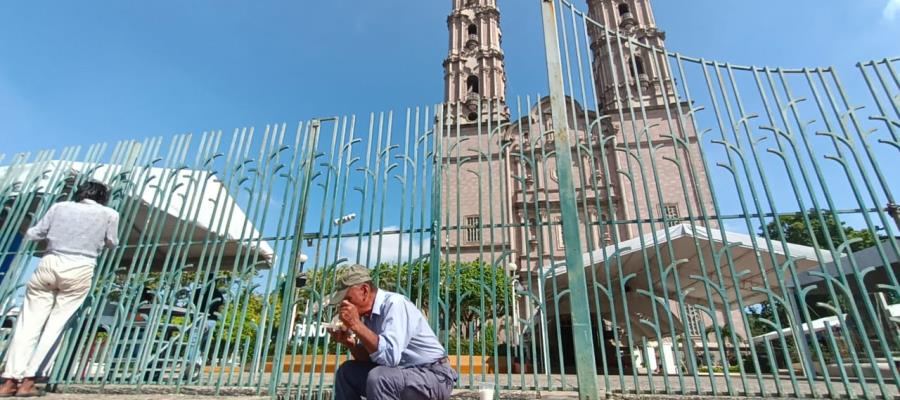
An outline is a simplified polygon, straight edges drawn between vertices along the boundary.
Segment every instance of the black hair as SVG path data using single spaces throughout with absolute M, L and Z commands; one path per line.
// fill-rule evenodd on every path
M 109 199 L 109 192 L 107 187 L 102 183 L 90 180 L 80 184 L 74 195 L 74 200 L 77 202 L 87 199 L 92 200 L 102 205 L 106 205 Z

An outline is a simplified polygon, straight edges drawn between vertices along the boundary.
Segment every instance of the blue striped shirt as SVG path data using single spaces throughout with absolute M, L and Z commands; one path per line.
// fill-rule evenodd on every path
M 375 352 L 370 354 L 371 361 L 377 364 L 394 367 L 406 367 L 433 363 L 446 357 L 447 353 L 442 346 L 420 310 L 404 296 L 396 293 L 378 289 L 375 298 L 372 313 L 363 319 L 366 326 L 378 336 L 378 348 Z

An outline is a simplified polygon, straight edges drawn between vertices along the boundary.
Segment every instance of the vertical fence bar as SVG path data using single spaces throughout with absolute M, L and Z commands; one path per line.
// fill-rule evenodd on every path
M 563 233 L 566 245 L 566 269 L 569 283 L 574 345 L 578 351 L 576 355 L 576 368 L 579 396 L 583 400 L 598 399 L 597 378 L 594 349 L 591 330 L 591 319 L 585 275 L 574 185 L 572 175 L 572 154 L 565 100 L 559 42 L 557 36 L 557 24 L 556 5 L 553 0 L 541 0 L 545 51 L 546 55 L 556 154 L 556 163 L 559 186 Z
M 303 158 L 304 162 L 302 176 L 304 182 L 298 203 L 299 211 L 294 225 L 295 229 L 293 236 L 294 241 L 290 252 L 289 267 L 287 274 L 286 284 L 292 287 L 297 276 L 297 265 L 305 229 L 305 222 L 307 214 L 307 202 L 309 198 L 311 180 L 317 147 L 320 125 L 319 121 L 313 121 L 311 126 L 307 152 Z M 275 398 L 282 375 L 283 362 L 287 346 L 285 340 L 294 329 L 287 324 L 292 320 L 283 314 L 291 309 L 294 301 L 294 290 L 287 290 L 282 303 L 282 316 L 275 348 L 275 352 L 272 364 L 272 377 L 270 377 L 269 391 L 271 396 Z
M 115 194 L 110 204 L 120 212 L 122 245 L 98 258 L 95 287 L 68 331 L 50 375 L 52 384 L 128 385 L 136 388 L 170 383 L 176 393 L 187 386 L 238 387 L 260 394 L 325 399 L 332 382 L 325 368 L 339 365 L 350 354 L 326 337 L 295 335 L 295 319 L 314 331 L 333 314 L 320 303 L 333 284 L 335 268 L 352 259 L 369 265 L 386 290 L 402 292 L 423 310 L 461 372 L 460 388 L 482 381 L 502 390 L 570 390 L 575 375 L 580 398 L 596 399 L 601 393 L 758 396 L 897 397 L 899 326 L 887 310 L 886 295 L 896 305 L 900 286 L 889 265 L 898 250 L 896 229 L 900 219 L 888 162 L 898 148 L 898 59 L 857 63 L 871 99 L 854 99 L 833 68 L 793 69 L 741 66 L 667 52 L 663 46 L 619 30 L 621 19 L 605 8 L 588 16 L 567 0 L 541 0 L 550 98 L 526 98 L 512 123 L 503 114 L 501 99 L 466 104 L 475 117 L 462 118 L 452 105 L 406 111 L 406 135 L 396 135 L 392 113 L 371 113 L 368 133 L 356 138 L 355 118 L 338 120 L 331 134 L 299 125 L 288 167 L 283 125 L 270 126 L 255 138 L 253 128 L 235 129 L 227 155 L 218 154 L 221 132 L 204 133 L 196 147 L 190 134 L 93 146 L 15 155 L 0 170 L 0 260 L 10 264 L 0 288 L 0 323 L 5 321 L 39 248 L 31 243 L 15 244 L 22 225 L 35 220 L 55 201 L 71 198 L 71 186 L 90 178 L 108 182 Z M 227 291 L 216 323 L 207 327 L 197 297 L 211 301 L 216 287 Z M 663 362 L 684 361 L 661 377 L 650 372 L 651 350 L 668 346 L 674 351 L 657 355 Z M 299 251 L 312 250 L 309 286 L 296 289 Z M 810 242 L 798 247 L 781 222 L 790 215 Z M 265 270 L 259 247 L 275 241 L 270 268 Z M 661 207 L 674 201 L 686 206 L 687 215 L 671 215 Z M 535 369 L 512 375 L 515 349 L 521 365 L 533 361 Z M 350 210 L 361 214 L 353 229 L 337 222 Z M 692 232 L 678 250 L 672 245 L 677 230 Z M 869 100 L 869 123 L 855 100 Z M 872 236 L 866 246 L 855 246 L 858 232 Z M 527 332 L 532 341 L 512 341 Z M 478 286 L 465 294 L 458 286 Z M 755 306 L 770 307 L 766 317 Z
M 437 112 L 436 123 L 431 135 L 432 141 L 430 153 L 432 173 L 431 180 L 430 241 L 429 286 L 428 311 L 429 323 L 437 337 L 441 338 L 440 304 L 441 296 L 440 288 L 441 284 L 440 268 L 441 264 L 441 223 L 443 180 L 442 170 L 444 149 L 443 150 L 444 118 L 443 112 Z M 427 150 L 427 135 L 424 143 Z M 412 238 L 413 235 L 411 231 L 408 237 Z M 414 146 L 414 147 L 418 155 L 418 147 Z M 404 171 L 407 164 L 404 160 Z M 426 175 L 426 170 L 421 172 Z M 439 109 L 443 111 L 443 106 Z

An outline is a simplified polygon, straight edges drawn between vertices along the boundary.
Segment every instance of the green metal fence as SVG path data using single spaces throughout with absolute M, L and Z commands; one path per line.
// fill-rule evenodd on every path
M 331 342 L 321 326 L 334 315 L 320 304 L 341 265 L 357 262 L 373 268 L 379 287 L 405 294 L 426 313 L 460 373 L 459 390 L 472 390 L 487 382 L 503 391 L 578 391 L 586 400 L 607 393 L 876 398 L 897 398 L 900 349 L 898 261 L 896 178 L 891 179 L 900 147 L 900 58 L 859 63 L 856 85 L 845 85 L 833 67 L 791 69 L 734 65 L 667 52 L 654 32 L 621 32 L 565 1 L 541 1 L 550 97 L 526 96 L 508 104 L 485 100 L 466 103 L 476 115 L 513 115 L 511 119 L 466 120 L 458 107 L 438 106 L 283 124 L 177 136 L 0 156 L 0 301 L 0 336 L 8 341 L 23 288 L 42 250 L 21 235 L 54 202 L 70 198 L 73 187 L 86 178 L 106 181 L 113 189 L 111 205 L 121 213 L 121 246 L 100 256 L 91 295 L 67 332 L 45 373 L 56 385 L 161 385 L 217 391 L 234 388 L 306 398 L 328 398 L 334 370 L 350 353 Z
M 757 395 L 893 397 L 897 395 L 897 317 L 888 310 L 897 299 L 897 208 L 892 192 L 897 186 L 886 167 L 897 154 L 897 58 L 858 64 L 871 95 L 869 103 L 855 103 L 834 68 L 789 69 L 733 65 L 666 52 L 657 32 L 629 32 L 627 16 L 612 29 L 601 22 L 612 20 L 601 11 L 590 17 L 565 0 L 544 3 L 545 28 L 557 33 L 548 37 L 552 100 L 565 104 L 567 115 L 554 109 L 554 128 L 568 124 L 569 136 L 581 139 L 571 152 L 593 156 L 611 140 L 608 151 L 599 151 L 605 180 L 586 182 L 593 190 L 612 187 L 624 190 L 599 201 L 595 208 L 634 207 L 634 212 L 617 213 L 598 224 L 627 225 L 640 236 L 641 266 L 623 277 L 620 239 L 612 238 L 611 254 L 598 253 L 602 279 L 586 284 L 601 301 L 652 304 L 653 308 L 638 320 L 652 331 L 635 343 L 634 324 L 624 330 L 628 348 L 669 341 L 678 343 L 662 356 L 684 363 L 663 373 L 667 376 L 656 380 L 605 373 L 609 360 L 599 363 L 604 372 L 601 387 L 629 388 L 650 393 L 699 393 Z M 690 231 L 689 251 L 673 243 Z M 597 309 L 599 304 L 576 303 L 573 290 L 573 308 Z M 566 242 L 578 238 L 579 229 L 566 230 Z M 696 311 L 705 320 L 697 336 Z M 715 375 L 717 352 L 724 376 Z M 594 252 L 580 261 L 595 266 Z M 576 184 L 588 174 L 575 168 Z M 593 311 L 595 333 L 602 322 Z M 629 289 L 640 293 L 629 302 Z M 566 257 L 571 271 L 574 257 Z M 684 229 L 666 228 L 684 223 Z

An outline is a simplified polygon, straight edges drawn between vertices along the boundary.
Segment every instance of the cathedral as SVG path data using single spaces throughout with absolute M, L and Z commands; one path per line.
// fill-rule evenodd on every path
M 540 260 L 563 259 L 555 164 L 552 137 L 549 99 L 542 99 L 526 114 L 511 120 L 506 95 L 506 78 L 499 11 L 495 0 L 455 0 L 448 20 L 450 51 L 445 63 L 446 136 L 443 144 L 447 163 L 443 184 L 454 192 L 445 191 L 441 208 L 449 215 L 449 226 L 465 227 L 458 238 L 451 234 L 446 244 L 467 260 L 478 258 L 485 245 L 503 245 L 513 253 L 515 265 L 525 267 Z M 573 167 L 579 203 L 583 249 L 597 248 L 682 222 L 690 210 L 697 216 L 712 203 L 706 175 L 698 168 L 694 176 L 681 177 L 675 163 L 663 159 L 679 155 L 682 163 L 700 164 L 697 154 L 674 148 L 671 131 L 688 146 L 697 144 L 697 135 L 689 119 L 671 127 L 665 113 L 673 107 L 672 81 L 663 56 L 648 48 L 623 49 L 615 39 L 594 28 L 591 32 L 597 110 L 589 109 L 574 99 L 569 99 L 570 130 L 580 141 Z M 665 34 L 656 28 L 652 9 L 648 0 L 589 0 L 590 17 L 607 26 L 618 26 L 621 33 L 658 49 L 663 49 Z M 519 229 L 474 229 L 481 226 L 522 225 Z M 650 58 L 656 58 L 653 63 L 663 68 L 650 68 Z M 634 162 L 634 158 L 644 159 L 644 166 Z
M 632 330 L 644 326 L 636 321 L 654 312 L 652 299 L 639 297 L 636 292 L 665 288 L 659 277 L 644 276 L 643 271 L 673 263 L 675 254 L 660 254 L 653 244 L 692 217 L 692 227 L 718 228 L 714 221 L 699 216 L 714 215 L 710 186 L 700 157 L 697 127 L 690 113 L 672 116 L 691 107 L 676 96 L 675 82 L 665 57 L 665 33 L 657 28 L 650 0 L 587 0 L 589 16 L 598 25 L 587 27 L 591 52 L 586 63 L 592 72 L 590 93 L 582 99 L 567 98 L 567 117 L 573 144 L 573 178 L 578 206 L 579 230 L 587 270 L 595 269 L 594 281 L 616 287 L 625 274 L 633 271 L 637 277 L 622 285 L 621 304 L 614 307 L 592 295 L 590 301 L 601 309 L 590 311 L 611 332 L 613 315 L 633 317 Z M 565 288 L 564 269 L 566 241 L 563 234 L 549 98 L 536 99 L 516 116 L 507 100 L 507 84 L 499 10 L 495 0 L 454 0 L 448 20 L 449 54 L 444 62 L 445 94 L 441 145 L 443 155 L 441 208 L 443 224 L 442 257 L 452 262 L 479 260 L 506 268 L 514 280 L 533 293 L 543 293 L 548 300 Z M 541 332 L 545 337 L 561 336 L 565 342 L 571 339 L 568 297 L 538 316 L 529 302 L 520 302 L 518 313 L 527 319 L 562 322 Z M 675 318 L 689 323 L 665 325 L 663 332 L 683 332 L 688 324 L 691 336 L 697 339 L 710 324 L 710 318 L 676 301 L 678 293 L 670 287 L 659 294 L 671 304 Z M 617 245 L 630 243 L 636 252 L 613 262 L 611 253 L 625 252 Z M 659 337 L 651 332 L 637 333 L 651 341 Z M 617 277 L 602 268 L 620 268 Z M 731 310 L 734 319 L 740 320 L 740 310 Z M 653 242 L 644 243 L 647 235 L 653 235 Z M 721 324 L 724 313 L 717 312 Z

